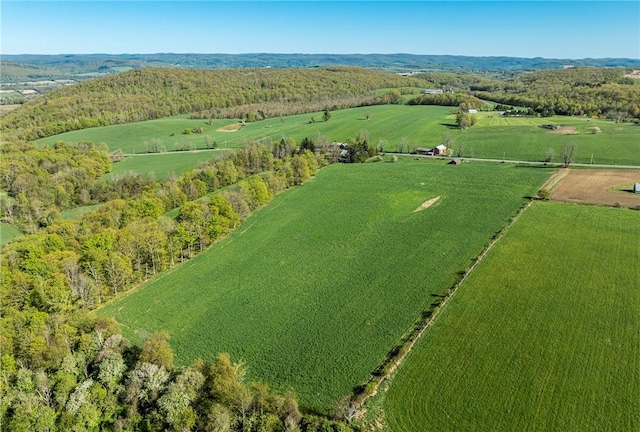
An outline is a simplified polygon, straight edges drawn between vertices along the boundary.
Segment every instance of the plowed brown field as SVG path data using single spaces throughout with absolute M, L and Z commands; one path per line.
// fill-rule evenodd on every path
M 640 170 L 569 170 L 552 192 L 550 198 L 556 201 L 615 206 L 622 206 L 632 208 L 640 208 L 640 194 L 633 194 L 633 184 L 640 181 Z

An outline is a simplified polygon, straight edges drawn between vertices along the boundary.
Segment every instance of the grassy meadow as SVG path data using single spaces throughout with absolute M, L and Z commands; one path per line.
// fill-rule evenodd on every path
M 138 155 L 127 157 L 122 161 L 114 163 L 111 172 L 105 175 L 105 178 L 111 178 L 121 176 L 132 172 L 141 175 L 149 175 L 161 181 L 165 180 L 169 174 L 174 173 L 179 175 L 192 169 L 198 165 L 200 161 L 210 160 L 224 150 L 200 150 L 196 151 L 191 151 Z
M 502 117 L 493 112 L 483 112 L 478 114 L 478 124 L 456 135 L 456 147 L 463 146 L 464 156 L 513 160 L 542 161 L 549 149 L 553 149 L 555 162 L 561 162 L 564 143 L 575 143 L 577 147 L 576 163 L 590 163 L 593 156 L 593 164 L 640 165 L 640 127 L 632 124 L 624 124 L 608 121 L 574 117 L 558 116 L 543 118 Z M 545 124 L 552 124 L 576 129 L 577 135 L 561 135 L 539 127 Z M 602 132 L 593 134 L 589 128 L 598 127 Z
M 19 230 L 12 225 L 4 222 L 0 222 L 0 246 L 5 244 L 21 236 L 23 234 Z
M 497 430 L 560 431 L 640 431 L 640 274 L 640 219 L 637 211 L 536 201 L 517 221 L 460 288 L 433 325 L 422 337 L 395 376 L 384 403 L 387 420 L 392 431 L 493 431 Z
M 65 210 L 60 213 L 61 220 L 73 220 L 78 219 L 85 215 L 85 214 L 99 209 L 102 204 L 95 204 L 89 205 L 81 206 Z
M 334 111 L 329 122 L 323 121 L 321 112 L 268 119 L 247 124 L 237 131 L 231 132 L 218 131 L 223 127 L 238 124 L 237 119 L 213 120 L 211 126 L 207 125 L 204 120 L 190 120 L 187 115 L 135 123 L 94 128 L 70 132 L 38 140 L 37 144 L 52 144 L 59 140 L 70 142 L 85 140 L 106 143 L 112 151 L 119 149 L 128 154 L 144 152 L 144 142 L 150 143 L 155 139 L 161 140 L 167 151 L 173 151 L 176 143 L 190 142 L 198 149 L 206 148 L 204 137 L 208 136 L 217 143 L 220 148 L 240 147 L 245 140 L 255 140 L 266 139 L 279 140 L 284 136 L 293 138 L 298 142 L 305 137 L 312 137 L 319 132 L 334 141 L 345 141 L 356 136 L 360 130 L 367 129 L 372 143 L 376 143 L 380 139 L 385 139 L 394 144 L 402 138 L 420 145 L 438 145 L 450 127 L 439 123 L 452 111 L 450 107 L 389 105 L 383 105 Z M 203 127 L 203 133 L 186 135 L 181 132 L 194 127 Z M 310 123 L 313 116 L 315 123 Z M 369 113 L 369 120 L 365 119 Z
M 147 333 L 167 329 L 179 363 L 186 364 L 197 358 L 213 359 L 218 352 L 228 351 L 234 360 L 246 360 L 250 379 L 260 379 L 279 389 L 294 388 L 304 407 L 325 411 L 364 380 L 432 301 L 432 294 L 440 294 L 455 282 L 459 274 L 481 250 L 550 175 L 547 169 L 476 163 L 451 166 L 442 161 L 404 160 L 394 163 L 385 162 L 350 165 L 332 165 L 320 171 L 315 179 L 285 192 L 245 221 L 235 232 L 195 258 L 160 276 L 100 310 L 101 315 L 116 317 L 128 337 L 139 342 Z M 428 209 L 414 212 L 423 202 L 439 196 L 439 200 Z
M 313 137 L 319 133 L 333 141 L 347 142 L 365 128 L 368 132 L 370 144 L 376 145 L 382 139 L 386 141 L 385 152 L 398 152 L 401 141 L 406 142 L 405 151 L 417 147 L 432 147 L 441 143 L 448 133 L 453 140 L 453 155 L 462 147 L 463 156 L 512 160 L 543 161 L 549 149 L 553 149 L 555 162 L 560 162 L 564 143 L 575 143 L 577 147 L 576 163 L 588 163 L 592 161 L 597 164 L 640 165 L 640 127 L 630 124 L 619 124 L 608 121 L 573 117 L 525 118 L 503 117 L 494 112 L 480 112 L 476 126 L 461 132 L 456 126 L 452 107 L 392 105 L 384 105 L 335 111 L 328 122 L 322 121 L 322 113 L 315 113 L 276 118 L 250 123 L 234 132 L 223 132 L 218 129 L 239 124 L 236 120 L 213 120 L 211 127 L 202 120 L 190 120 L 187 115 L 136 123 L 80 130 L 38 140 L 39 145 L 51 144 L 58 140 L 73 142 L 84 140 L 106 143 L 112 151 L 119 149 L 126 154 L 143 153 L 153 140 L 159 140 L 168 153 L 162 156 L 138 156 L 113 165 L 115 174 L 131 171 L 144 174 L 153 172 L 158 178 L 163 178 L 170 172 L 181 173 L 195 167 L 200 160 L 209 157 L 209 153 L 173 152 L 184 145 L 194 149 L 205 150 L 207 137 L 216 142 L 219 148 L 238 148 L 247 140 L 279 140 L 284 136 L 293 138 L 298 143 L 305 137 Z M 560 135 L 539 127 L 545 124 L 554 124 L 576 129 L 577 135 Z M 203 133 L 186 135 L 181 132 L 194 127 L 203 127 Z M 595 134 L 589 133 L 592 127 L 599 127 L 602 132 Z M 313 116 L 315 123 L 309 122 Z

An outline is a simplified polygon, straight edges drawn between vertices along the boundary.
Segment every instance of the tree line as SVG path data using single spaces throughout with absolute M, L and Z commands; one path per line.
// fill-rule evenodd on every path
M 222 118 L 239 119 L 249 122 L 264 120 L 270 118 L 281 118 L 285 116 L 317 112 L 328 110 L 332 111 L 358 107 L 389 104 L 397 104 L 401 102 L 401 93 L 396 89 L 389 92 L 377 95 L 352 96 L 338 97 L 323 100 L 299 102 L 267 102 L 250 104 L 227 108 L 216 108 L 197 112 L 190 115 L 190 119 L 218 119 Z
M 467 109 L 480 109 L 485 105 L 482 100 L 470 95 L 462 93 L 443 93 L 441 94 L 424 94 L 408 101 L 407 104 L 412 105 L 428 105 L 451 106 L 459 106 L 463 103 Z

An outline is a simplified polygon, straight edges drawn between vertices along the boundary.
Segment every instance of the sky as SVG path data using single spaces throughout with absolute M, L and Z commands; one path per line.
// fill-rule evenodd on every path
M 622 1 L 481 1 L 192 1 L 42 1 L 0 0 L 0 54 L 86 54 L 93 53 L 116 54 L 169 53 L 280 53 L 335 54 L 402 53 L 436 55 L 499 56 L 579 59 L 584 58 L 640 58 L 640 0 Z

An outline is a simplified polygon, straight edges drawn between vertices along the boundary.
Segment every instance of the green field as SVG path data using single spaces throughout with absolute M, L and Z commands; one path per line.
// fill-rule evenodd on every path
M 161 276 L 101 310 L 100 314 L 114 316 L 122 325 L 126 335 L 136 341 L 144 334 L 166 328 L 179 363 L 186 364 L 199 357 L 211 359 L 220 351 L 229 352 L 235 360 L 243 359 L 249 367 L 249 378 L 263 380 L 281 390 L 291 386 L 299 395 L 303 407 L 325 410 L 342 395 L 350 394 L 353 387 L 363 382 L 432 300 L 432 294 L 442 293 L 458 279 L 458 272 L 466 267 L 525 201 L 550 175 L 546 169 L 475 163 L 451 166 L 441 161 L 405 160 L 400 162 L 329 166 L 319 172 L 316 179 L 281 194 L 243 223 L 234 233 L 194 259 Z M 422 203 L 440 195 L 440 200 L 430 208 L 414 213 Z
M 433 325 L 422 337 L 397 373 L 385 400 L 385 412 L 391 430 L 399 432 L 421 431 L 640 431 L 640 214 L 636 211 L 545 202 L 537 202 L 517 221 L 460 288 Z
M 3 245 L 21 236 L 23 234 L 12 225 L 0 221 L 0 245 Z
M 80 130 L 38 140 L 38 144 L 51 144 L 58 140 L 73 142 L 84 140 L 106 143 L 112 151 L 119 149 L 128 154 L 143 153 L 146 145 L 157 139 L 174 158 L 163 156 L 162 166 L 153 166 L 161 160 L 151 157 L 127 160 L 113 166 L 117 173 L 132 171 L 140 173 L 154 172 L 160 179 L 169 172 L 181 173 L 196 166 L 200 157 L 172 151 L 186 143 L 196 149 L 205 149 L 207 136 L 216 141 L 219 148 L 239 147 L 247 140 L 278 140 L 285 136 L 295 139 L 298 143 L 305 137 L 314 137 L 318 132 L 333 141 L 346 142 L 364 128 L 368 131 L 370 144 L 376 145 L 380 139 L 386 140 L 385 151 L 397 151 L 399 142 L 405 140 L 408 148 L 419 147 L 432 147 L 441 143 L 446 134 L 450 134 L 454 142 L 454 156 L 462 146 L 464 156 L 513 160 L 543 161 L 549 148 L 554 150 L 554 162 L 560 162 L 564 143 L 576 143 L 578 148 L 575 162 L 582 163 L 640 165 L 640 127 L 629 124 L 618 124 L 608 121 L 572 117 L 526 118 L 504 117 L 488 112 L 479 113 L 477 125 L 463 132 L 456 128 L 452 107 L 385 105 L 335 111 L 328 122 L 322 121 L 322 113 L 316 113 L 269 119 L 248 124 L 236 132 L 219 132 L 220 127 L 237 124 L 236 120 L 214 120 L 210 127 L 202 120 L 189 120 L 186 115 L 143 122 Z M 544 124 L 554 124 L 575 128 L 577 135 L 558 135 L 539 127 Z M 186 135 L 181 132 L 194 127 L 203 127 L 203 133 Z M 592 127 L 599 127 L 602 132 L 595 134 L 589 133 Z M 311 116 L 316 119 L 316 123 L 310 123 Z
M 555 156 L 553 162 L 560 162 L 564 143 L 575 143 L 577 147 L 576 163 L 590 163 L 593 155 L 593 164 L 640 165 L 640 127 L 632 124 L 622 124 L 609 121 L 572 117 L 557 116 L 545 118 L 527 118 L 503 117 L 493 113 L 480 113 L 477 125 L 465 131 L 460 132 L 456 137 L 456 145 L 463 145 L 465 156 L 514 160 L 541 161 L 549 149 L 553 148 Z M 574 128 L 579 133 L 575 135 L 563 135 L 555 134 L 539 127 L 544 124 L 552 124 Z M 602 132 L 595 134 L 589 133 L 592 127 L 599 127 Z
M 237 124 L 237 120 L 214 120 L 211 127 L 202 120 L 191 120 L 185 115 L 143 122 L 94 128 L 70 132 L 38 140 L 37 144 L 52 144 L 59 140 L 70 142 L 85 140 L 106 143 L 111 150 L 121 149 L 125 153 L 140 153 L 144 151 L 144 142 L 150 143 L 154 139 L 161 140 L 167 151 L 174 150 L 175 143 L 190 142 L 200 149 L 205 149 L 205 136 L 209 136 L 216 141 L 219 147 L 240 147 L 245 140 L 257 140 L 267 138 L 278 141 L 283 136 L 292 137 L 298 142 L 305 137 L 313 137 L 318 131 L 334 141 L 345 141 L 356 136 L 361 129 L 367 129 L 372 143 L 377 143 L 378 139 L 385 139 L 394 144 L 402 138 L 420 145 L 438 145 L 449 128 L 441 123 L 451 110 L 451 107 L 384 105 L 335 111 L 328 122 L 322 121 L 322 113 L 315 113 L 268 119 L 247 124 L 236 132 L 222 132 L 217 130 L 222 127 Z M 199 126 L 204 129 L 202 134 L 183 135 L 182 130 Z M 315 118 L 316 123 L 310 123 L 311 116 Z M 365 120 L 368 113 L 370 120 Z
M 64 211 L 60 213 L 61 220 L 72 220 L 79 219 L 87 213 L 97 210 L 102 204 L 94 204 L 92 205 L 88 205 L 72 208 Z
M 151 175 L 158 180 L 164 181 L 169 173 L 174 173 L 179 175 L 196 167 L 199 162 L 211 159 L 224 150 L 199 150 L 197 151 L 186 151 L 166 153 L 139 155 L 128 157 L 122 161 L 114 163 L 112 171 L 103 177 L 110 178 L 121 176 L 132 172 L 142 175 Z

